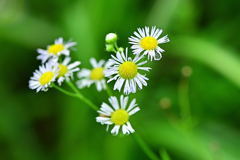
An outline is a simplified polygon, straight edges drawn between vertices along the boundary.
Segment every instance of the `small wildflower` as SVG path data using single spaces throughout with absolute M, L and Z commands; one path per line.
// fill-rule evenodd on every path
M 70 77 L 69 79 L 70 76 L 72 80 L 73 78 L 73 72 L 79 71 L 79 68 L 76 67 L 82 63 L 79 61 L 77 61 L 68 65 L 68 63 L 69 63 L 71 59 L 70 57 L 66 57 L 63 62 L 59 64 L 59 73 L 57 77 L 58 78 L 57 82 L 58 82 L 60 86 L 61 84 L 64 80 L 65 79 L 67 80 L 65 81 L 70 81 Z
M 69 56 L 70 53 L 69 48 L 77 44 L 75 43 L 77 42 L 68 42 L 64 43 L 62 37 L 58 38 L 60 39 L 56 39 L 54 44 L 53 45 L 47 46 L 47 50 L 39 49 L 37 49 L 37 52 L 41 55 L 37 56 L 37 59 L 42 60 L 42 63 L 44 63 L 50 58 L 52 58 L 56 60 L 57 61 L 59 56 L 62 54 L 66 56 Z
M 149 33 L 149 27 L 145 27 L 145 31 L 144 28 L 138 28 L 138 34 L 135 30 L 134 33 L 136 37 L 132 36 L 129 39 L 129 43 L 134 45 L 132 45 L 131 49 L 133 49 L 134 54 L 140 54 L 144 50 L 143 55 L 147 55 L 148 53 L 148 59 L 152 58 L 151 59 L 151 62 L 154 57 L 154 60 L 160 60 L 162 56 L 162 54 L 161 53 L 165 51 L 157 45 L 159 44 L 166 43 L 170 41 L 168 37 L 167 37 L 168 35 L 165 36 L 159 39 L 158 38 L 161 34 L 163 30 L 156 29 L 156 26 L 153 26 L 150 35 Z
M 103 72 L 107 67 L 111 66 L 112 63 L 108 61 L 108 62 L 104 63 L 106 62 L 104 60 L 100 60 L 98 64 L 95 58 L 92 58 L 91 57 L 90 62 L 93 67 L 93 69 L 91 70 L 83 68 L 77 75 L 81 80 L 77 81 L 78 88 L 82 89 L 83 88 L 87 86 L 88 88 L 93 83 L 95 83 L 97 90 L 100 91 L 103 89 L 105 90 L 106 88 L 106 81 L 104 77 L 104 72 Z M 105 63 L 105 65 L 103 64 Z
M 114 33 L 111 33 L 107 34 L 105 39 L 106 43 L 113 44 L 117 41 L 117 35 Z
M 115 66 L 111 67 L 104 71 L 105 75 L 105 77 L 109 77 L 115 74 L 117 74 L 115 76 L 107 81 L 107 83 L 111 82 L 112 80 L 116 80 L 116 82 L 114 86 L 114 90 L 118 89 L 120 93 L 120 91 L 125 80 L 124 94 L 135 93 L 136 91 L 136 84 L 137 84 L 139 89 L 142 89 L 142 85 L 147 86 L 147 82 L 144 80 L 148 80 L 149 79 L 137 72 L 140 70 L 150 71 L 148 70 L 152 68 L 146 67 L 139 67 L 142 65 L 148 62 L 146 61 L 144 61 L 137 64 L 137 62 L 141 60 L 143 57 L 143 55 L 139 57 L 137 54 L 133 60 L 129 57 L 127 55 L 127 47 L 126 49 L 126 54 L 123 53 L 125 52 L 117 52 L 116 57 L 112 55 L 111 55 L 113 59 L 110 59 L 110 61 L 112 61 L 114 65 Z
M 37 89 L 36 93 L 37 92 L 42 91 L 47 91 L 48 88 L 52 81 L 53 82 L 54 82 L 58 74 L 59 69 L 58 68 L 58 64 L 56 63 L 49 62 L 44 65 L 43 63 L 39 68 L 39 70 L 37 70 L 33 73 L 33 77 L 30 78 L 29 84 L 29 88 L 32 89 Z
M 123 134 L 129 134 L 135 132 L 131 125 L 129 121 L 130 116 L 134 114 L 140 110 L 136 103 L 136 99 L 133 99 L 129 105 L 129 107 L 127 107 L 128 97 L 123 98 L 125 97 L 122 95 L 121 94 L 120 101 L 120 108 L 119 105 L 117 98 L 113 96 L 109 98 L 109 102 L 110 102 L 112 107 L 105 103 L 102 103 L 100 110 L 100 111 L 97 112 L 101 114 L 100 115 L 99 117 L 96 117 L 96 121 L 102 124 L 107 124 L 107 130 L 108 132 L 109 125 L 115 124 L 115 125 L 111 131 L 111 132 L 113 135 L 117 135 L 121 126 L 122 126 L 122 130 Z

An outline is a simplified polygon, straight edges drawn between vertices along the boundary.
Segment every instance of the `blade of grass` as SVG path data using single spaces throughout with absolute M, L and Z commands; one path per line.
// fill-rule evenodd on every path
M 236 55 L 238 54 L 232 50 L 227 49 L 214 44 L 206 40 L 194 37 L 188 36 L 182 36 L 171 40 L 172 41 L 171 46 L 172 53 L 178 56 L 180 56 L 193 59 L 199 61 L 215 70 L 231 81 L 235 85 L 240 88 L 240 69 L 239 71 L 240 65 L 240 57 Z

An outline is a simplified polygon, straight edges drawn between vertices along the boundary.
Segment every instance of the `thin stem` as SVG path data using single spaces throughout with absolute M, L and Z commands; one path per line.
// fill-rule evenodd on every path
M 93 109 L 97 111 L 99 110 L 97 106 L 94 105 L 89 99 L 85 98 L 75 86 L 69 81 L 69 82 L 66 83 L 70 86 L 70 87 L 75 93 L 76 94 L 67 91 L 59 87 L 54 84 L 52 84 L 52 86 L 63 93 L 64 93 L 70 96 L 76 97 L 83 101 L 87 104 Z M 143 151 L 147 154 L 150 159 L 155 160 L 159 160 L 159 158 L 153 153 L 149 147 L 137 133 L 135 133 L 131 135 L 134 137 L 134 138 L 138 143 L 141 147 Z M 112 94 L 110 89 L 107 84 L 106 87 L 106 89 L 108 94 L 110 95 L 108 96 L 112 96 Z
M 72 90 L 77 94 L 81 95 L 82 97 L 82 95 L 78 89 L 73 85 L 71 81 L 67 81 L 69 82 L 66 81 L 68 85 L 69 85 Z
M 191 118 L 191 114 L 189 101 L 188 88 L 188 79 L 187 77 L 183 77 L 180 81 L 178 89 L 179 89 L 179 103 L 181 115 L 182 119 L 186 121 L 186 120 L 190 120 Z
M 162 159 L 163 160 L 171 160 L 171 159 L 168 154 L 166 150 L 162 148 L 162 150 L 161 148 L 159 152 Z
M 108 94 L 109 97 L 113 96 L 112 92 L 108 85 L 106 83 L 106 90 Z
M 71 82 L 70 80 L 69 82 L 66 83 L 72 88 L 72 90 L 76 93 L 76 97 L 77 97 L 81 100 L 85 102 L 87 104 L 93 109 L 96 111 L 97 111 L 100 109 L 88 99 L 83 96 L 80 92 Z
M 115 46 L 117 51 L 119 50 L 117 43 L 115 41 L 114 46 Z
M 94 105 L 90 100 L 86 98 L 81 95 L 77 94 L 79 99 L 80 99 L 90 106 L 90 107 L 96 111 L 100 110 L 99 109 L 96 105 Z
M 59 87 L 53 83 L 52 84 L 53 87 L 61 92 L 70 96 L 77 97 L 77 95 L 68 91 L 65 90 Z
M 150 148 L 143 140 L 136 132 L 130 135 L 134 136 L 133 137 L 138 143 L 141 147 L 142 149 L 148 156 L 151 160 L 159 160 L 159 159 L 153 152 Z
M 116 54 L 118 52 L 113 48 L 113 50 Z

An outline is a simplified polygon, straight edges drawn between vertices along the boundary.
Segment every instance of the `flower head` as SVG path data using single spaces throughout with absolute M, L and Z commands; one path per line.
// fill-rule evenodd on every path
M 72 80 L 73 78 L 73 72 L 79 71 L 79 69 L 80 68 L 76 67 L 82 63 L 79 61 L 77 61 L 68 65 L 68 63 L 69 63 L 71 59 L 70 57 L 66 57 L 61 64 L 60 62 L 59 65 L 59 73 L 57 77 L 58 77 L 57 83 L 58 82 L 60 86 L 62 81 L 63 82 L 65 78 L 67 80 L 65 81 L 70 81 L 70 77 L 69 79 L 70 76 Z
M 129 121 L 130 116 L 134 114 L 141 109 L 136 105 L 136 99 L 133 99 L 129 105 L 129 107 L 127 107 L 128 99 L 128 97 L 123 98 L 125 97 L 122 95 L 121 94 L 120 101 L 120 108 L 119 105 L 117 98 L 113 96 L 109 98 L 109 102 L 110 102 L 112 107 L 105 103 L 102 103 L 100 110 L 100 111 L 97 112 L 100 113 L 100 116 L 96 117 L 96 121 L 101 123 L 102 124 L 107 124 L 107 131 L 109 127 L 109 125 L 115 124 L 115 125 L 111 131 L 111 132 L 113 135 L 117 135 L 121 126 L 122 126 L 122 130 L 123 134 L 129 134 L 134 132 L 134 130 L 131 125 Z
M 56 60 L 57 61 L 59 56 L 62 54 L 67 55 L 65 56 L 69 56 L 70 53 L 69 48 L 77 44 L 75 43 L 77 42 L 68 42 L 64 43 L 62 37 L 59 37 L 61 38 L 55 40 L 55 43 L 49 46 L 47 46 L 47 50 L 39 49 L 37 49 L 37 52 L 41 55 L 37 56 L 37 60 L 38 59 L 42 60 L 42 63 L 44 63 L 50 58 L 52 58 Z
M 167 35 L 163 37 L 158 39 L 158 38 L 161 34 L 163 30 L 157 29 L 156 30 L 156 26 L 153 26 L 150 35 L 149 33 L 149 27 L 145 27 L 145 31 L 144 28 L 138 28 L 138 34 L 135 30 L 134 33 L 136 37 L 132 36 L 129 39 L 129 43 L 134 45 L 132 45 L 131 49 L 133 49 L 134 54 L 140 54 L 144 50 L 143 55 L 147 55 L 148 53 L 148 59 L 151 59 L 151 62 L 154 57 L 154 60 L 160 60 L 162 56 L 161 53 L 165 51 L 157 45 L 163 43 L 166 43 L 170 41 L 167 36 L 169 35 Z
M 44 64 L 38 68 L 40 69 L 38 70 L 37 70 L 33 73 L 33 77 L 30 78 L 29 84 L 29 88 L 32 89 L 37 89 L 36 93 L 37 92 L 42 91 L 47 91 L 48 88 L 51 83 L 51 82 L 55 81 L 55 80 L 58 75 L 58 71 L 59 71 L 57 62 L 56 63 L 49 62 L 44 65 Z
M 100 91 L 103 89 L 106 89 L 106 81 L 104 77 L 104 73 L 103 71 L 107 68 L 113 64 L 110 62 L 109 61 L 105 63 L 105 61 L 103 60 L 101 60 L 97 63 L 96 59 L 91 57 L 90 62 L 93 67 L 93 69 L 91 70 L 83 68 L 77 75 L 81 80 L 77 81 L 77 84 L 80 89 L 81 89 L 87 86 L 89 88 L 92 83 L 95 83 L 97 90 Z
M 117 52 L 116 57 L 112 55 L 111 55 L 113 59 L 109 59 L 113 62 L 114 66 L 113 67 L 109 67 L 108 69 L 104 71 L 106 77 L 111 77 L 109 76 L 115 75 L 115 76 L 107 81 L 107 83 L 108 83 L 113 80 L 116 80 L 116 82 L 114 86 L 114 90 L 118 89 L 120 93 L 120 91 L 125 80 L 124 94 L 135 93 L 136 91 L 136 84 L 137 84 L 139 89 L 142 89 L 142 85 L 147 86 L 147 84 L 145 80 L 148 80 L 149 79 L 144 76 L 146 75 L 142 75 L 137 71 L 141 70 L 150 71 L 148 70 L 152 68 L 146 67 L 139 67 L 142 65 L 146 63 L 148 61 L 145 61 L 138 63 L 143 57 L 143 55 L 139 57 L 137 54 L 133 60 L 129 57 L 127 55 L 127 47 L 125 55 L 124 52 Z

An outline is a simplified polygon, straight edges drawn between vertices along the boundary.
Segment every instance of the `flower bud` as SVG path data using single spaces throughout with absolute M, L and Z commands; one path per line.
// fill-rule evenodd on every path
M 105 41 L 110 44 L 112 44 L 116 42 L 117 40 L 117 35 L 114 33 L 110 33 L 106 35 Z
M 123 52 L 125 50 L 123 49 L 125 48 L 122 47 L 118 48 L 119 53 L 120 52 Z
M 114 51 L 114 45 L 112 44 L 107 44 L 106 46 L 106 50 L 107 52 L 111 52 Z

